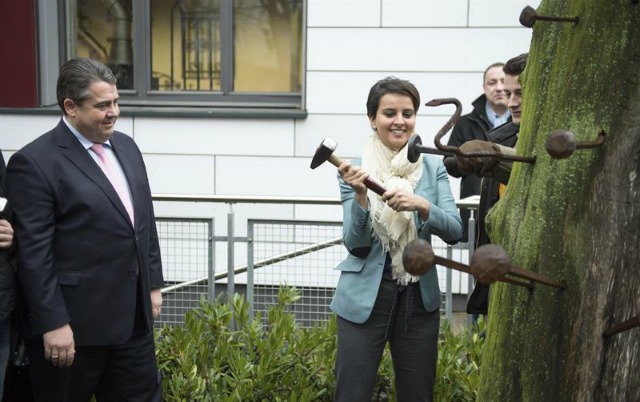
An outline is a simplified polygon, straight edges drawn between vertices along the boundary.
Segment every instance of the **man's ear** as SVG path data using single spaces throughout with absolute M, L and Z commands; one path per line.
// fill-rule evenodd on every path
M 67 116 L 68 115 L 74 117 L 76 113 L 76 107 L 77 105 L 71 99 L 67 98 L 63 101 L 63 105 Z

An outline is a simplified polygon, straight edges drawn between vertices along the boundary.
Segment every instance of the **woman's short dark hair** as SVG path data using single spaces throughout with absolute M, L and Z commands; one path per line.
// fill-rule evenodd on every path
M 385 95 L 390 93 L 408 96 L 412 101 L 416 114 L 420 105 L 420 96 L 418 91 L 414 85 L 409 81 L 390 76 L 378 81 L 371 87 L 366 105 L 367 109 L 367 116 L 371 119 L 375 118 L 379 105 L 380 99 Z
M 75 58 L 66 62 L 61 66 L 59 76 L 57 82 L 56 92 L 58 104 L 65 115 L 64 99 L 71 99 L 75 104 L 80 105 L 90 97 L 88 89 L 93 82 L 102 81 L 115 85 L 117 80 L 111 70 L 105 65 L 96 60 L 85 58 Z

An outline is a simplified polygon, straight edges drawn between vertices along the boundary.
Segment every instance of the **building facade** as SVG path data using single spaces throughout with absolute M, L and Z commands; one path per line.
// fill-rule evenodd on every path
M 133 136 L 145 156 L 153 194 L 300 197 L 339 197 L 335 168 L 326 165 L 311 171 L 309 167 L 312 155 L 324 137 L 331 137 L 339 144 L 336 153 L 345 158 L 358 157 L 364 140 L 370 133 L 365 104 L 370 85 L 389 74 L 412 81 L 420 91 L 423 103 L 434 98 L 456 97 L 462 101 L 465 114 L 471 110 L 471 102 L 481 93 L 483 70 L 489 65 L 528 51 L 532 31 L 519 25 L 518 16 L 525 5 L 537 7 L 539 0 L 99 0 L 0 0 L 0 50 L 7 61 L 0 66 L 5 81 L 0 92 L 0 144 L 6 160 L 18 149 L 58 123 L 60 113 L 54 94 L 59 65 L 73 56 L 94 57 L 111 66 L 118 76 L 122 114 L 115 128 Z M 238 217 L 341 220 L 340 207 L 249 205 L 236 210 Z M 228 210 L 207 204 L 157 203 L 156 214 L 164 216 L 214 216 L 224 227 Z M 454 111 L 452 107 L 422 108 L 418 112 L 417 131 L 427 145 Z M 452 180 L 453 194 L 458 196 L 458 181 Z

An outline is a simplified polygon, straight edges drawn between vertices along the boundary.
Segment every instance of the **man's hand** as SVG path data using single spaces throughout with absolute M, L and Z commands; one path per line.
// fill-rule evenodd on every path
M 75 345 L 72 331 L 70 326 L 67 324 L 63 326 L 43 334 L 43 340 L 45 355 L 45 359 L 51 362 L 51 364 L 57 367 L 62 368 L 71 366 L 73 362 L 75 354 Z
M 474 173 L 479 176 L 492 176 L 492 168 L 501 160 L 496 157 L 489 156 L 487 157 L 464 157 L 456 155 L 455 159 L 460 172 L 464 174 Z M 491 142 L 478 140 L 472 140 L 460 145 L 459 150 L 463 153 L 473 153 L 482 152 L 491 154 L 501 152 L 501 147 L 497 144 Z
M 151 297 L 152 313 L 153 319 L 157 318 L 161 311 L 162 302 L 163 302 L 161 291 L 160 289 L 152 289 L 150 293 Z
M 14 233 L 13 229 L 11 225 L 8 221 L 4 219 L 0 219 L 0 249 L 9 249 L 13 244 L 13 239 Z

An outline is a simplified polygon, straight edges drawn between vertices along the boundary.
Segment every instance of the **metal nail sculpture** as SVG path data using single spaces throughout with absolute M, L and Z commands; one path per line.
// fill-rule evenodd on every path
M 538 273 L 531 271 L 522 269 L 512 265 L 509 257 L 503 248 L 494 244 L 487 244 L 477 248 L 471 258 L 470 267 L 475 278 L 482 283 L 488 284 L 492 283 L 508 274 L 509 275 L 546 285 L 563 289 L 567 287 L 565 281 L 559 281 Z
M 482 246 L 475 250 L 469 266 L 434 254 L 431 246 L 426 240 L 418 238 L 411 241 L 405 248 L 403 252 L 403 266 L 408 273 L 418 276 L 427 272 L 436 264 L 473 275 L 480 283 L 489 284 L 499 281 L 533 289 L 533 285 L 529 282 L 522 282 L 506 276 L 509 275 L 550 286 L 563 289 L 567 287 L 564 281 L 558 281 L 541 274 L 519 268 L 511 264 L 510 259 L 502 247 L 491 244 Z
M 610 327 L 603 332 L 603 337 L 607 338 L 622 332 L 627 331 L 640 326 L 640 315 L 636 315 L 636 316 L 617 324 Z M 636 307 L 636 311 L 640 310 L 640 298 Z
M 337 167 L 345 161 L 338 157 L 333 153 L 337 147 L 337 143 L 330 138 L 325 138 L 317 148 L 311 162 L 310 168 L 314 169 L 327 161 Z M 368 178 L 364 181 L 365 186 L 379 195 L 383 195 L 386 190 L 383 186 L 372 179 Z
M 632 318 L 619 324 L 613 326 L 607 329 L 603 334 L 604 337 L 608 337 L 631 329 L 640 326 L 640 315 Z
M 592 141 L 576 141 L 574 133 L 567 130 L 558 129 L 552 132 L 547 138 L 545 142 L 545 147 L 550 156 L 555 159 L 562 159 L 570 157 L 576 149 L 582 149 L 599 147 L 604 143 L 606 134 L 605 131 L 601 131 L 596 139 Z
M 425 153 L 444 156 L 455 156 L 455 153 L 444 151 L 438 149 L 422 146 L 422 142 L 420 136 L 415 134 L 409 139 L 407 153 L 408 160 L 412 163 L 414 163 L 418 160 L 421 153 Z
M 564 22 L 571 22 L 577 25 L 579 21 L 579 17 L 564 17 L 544 16 L 538 15 L 536 10 L 530 6 L 526 6 L 522 11 L 519 18 L 519 22 L 525 27 L 532 28 L 537 20 L 545 21 Z
M 442 137 L 457 123 L 462 111 L 462 106 L 459 100 L 455 98 L 445 98 L 441 99 L 433 99 L 424 105 L 432 107 L 448 104 L 453 104 L 457 107 L 454 113 L 438 132 L 435 137 L 434 141 L 436 148 L 445 153 L 450 153 L 462 157 L 493 157 L 503 160 L 528 163 L 535 163 L 536 157 L 531 157 L 515 155 L 506 155 L 499 152 L 482 151 L 465 153 L 461 151 L 458 147 L 445 145 L 441 142 Z M 420 147 L 421 141 L 414 140 L 412 143 L 410 139 L 408 154 L 414 156 L 419 154 L 422 149 Z M 417 148 L 412 150 L 411 145 Z

